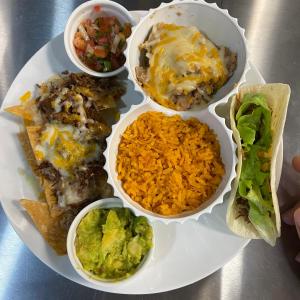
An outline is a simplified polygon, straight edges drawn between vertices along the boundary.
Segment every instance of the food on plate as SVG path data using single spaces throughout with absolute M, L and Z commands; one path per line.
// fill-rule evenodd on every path
M 282 84 L 267 84 L 263 85 L 246 86 L 240 89 L 239 93 L 232 99 L 230 114 L 231 126 L 238 149 L 238 159 L 237 174 L 230 197 L 230 201 L 227 213 L 227 223 L 232 231 L 246 238 L 261 238 L 273 246 L 276 242 L 276 238 L 280 236 L 280 217 L 275 183 L 276 169 L 276 162 L 279 145 L 283 132 L 290 93 L 290 89 L 288 85 Z
M 146 112 L 138 117 L 125 131 L 121 138 L 118 150 L 116 167 L 119 179 L 125 192 L 136 202 L 146 209 L 161 215 L 169 216 L 191 211 L 196 209 L 213 195 L 220 183 L 225 172 L 220 153 L 220 145 L 214 132 L 205 124 L 194 118 L 183 120 L 179 115 L 169 116 L 159 112 Z
M 140 264 L 142 263 L 152 246 L 152 229 L 146 218 L 141 216 L 137 217 L 127 208 L 111 208 L 109 209 L 94 209 L 87 213 L 78 225 L 76 232 L 75 244 L 76 254 L 84 269 L 94 278 L 113 281 L 120 280 L 128 277 L 135 273 Z
M 30 216 L 34 223 L 45 239 L 49 244 L 55 250 L 58 255 L 64 255 L 66 252 L 66 240 L 69 227 L 75 215 L 78 211 L 78 209 L 70 207 L 67 209 L 62 209 L 54 216 L 50 215 L 49 207 L 47 203 L 43 201 L 36 201 L 25 199 L 21 199 L 21 204 L 26 210 Z
M 77 55 L 82 62 L 91 69 L 98 72 L 109 72 L 119 68 L 125 63 L 125 57 L 123 53 L 126 46 L 126 40 L 131 34 L 131 24 L 127 23 L 121 24 L 117 17 L 113 16 L 102 16 L 95 19 L 96 20 L 87 19 L 81 22 L 74 36 L 73 44 Z
M 196 105 L 204 105 L 210 101 L 213 94 L 225 84 L 232 75 L 237 65 L 237 54 L 233 52 L 228 48 L 223 46 L 218 47 L 203 33 L 193 26 L 181 26 L 173 24 L 158 23 L 153 26 L 149 35 L 145 42 L 140 45 L 141 56 L 140 61 L 140 66 L 136 68 L 136 76 L 138 81 L 151 98 L 160 104 L 167 107 L 178 110 L 187 110 Z
M 103 170 L 104 160 L 103 152 L 106 146 L 105 138 L 110 134 L 112 118 L 116 113 L 118 108 L 118 103 L 125 90 L 122 84 L 117 79 L 109 78 L 95 78 L 85 74 L 67 73 L 52 77 L 47 81 L 37 85 L 37 96 L 33 98 L 29 92 L 25 93 L 21 98 L 21 104 L 16 106 L 6 108 L 7 111 L 22 118 L 24 122 L 25 130 L 20 132 L 18 136 L 28 161 L 34 173 L 39 180 L 43 191 L 40 201 L 21 199 L 21 205 L 25 208 L 37 227 L 48 242 L 58 254 L 66 254 L 66 248 L 65 241 L 68 228 L 73 218 L 82 207 L 95 200 L 107 197 L 112 195 L 112 188 L 107 182 L 107 173 Z

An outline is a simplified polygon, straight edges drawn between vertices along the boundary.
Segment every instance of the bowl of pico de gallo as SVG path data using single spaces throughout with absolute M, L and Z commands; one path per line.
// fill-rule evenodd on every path
M 131 29 L 134 24 L 134 20 L 128 10 L 116 2 L 105 0 L 94 0 L 86 2 L 79 6 L 73 11 L 68 20 L 65 28 L 64 37 L 65 48 L 68 55 L 71 60 L 80 70 L 93 76 L 102 77 L 109 77 L 117 75 L 124 70 L 125 59 L 124 51 L 127 45 L 126 39 L 131 35 Z

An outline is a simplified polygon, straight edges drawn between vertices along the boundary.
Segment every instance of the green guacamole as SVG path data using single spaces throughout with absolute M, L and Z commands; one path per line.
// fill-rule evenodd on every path
M 76 253 L 84 269 L 92 274 L 96 278 L 107 280 L 119 280 L 128 277 L 134 273 L 139 265 L 152 247 L 152 238 L 153 236 L 152 229 L 145 217 L 136 217 L 128 208 L 113 208 L 109 209 L 95 209 L 89 212 L 81 221 L 78 227 L 75 242 Z
M 242 103 L 237 112 L 235 117 L 237 126 L 241 139 L 243 154 L 243 160 L 238 189 L 238 198 L 246 207 L 248 220 L 252 223 L 262 238 L 271 244 L 275 243 L 277 232 L 275 222 L 274 210 L 270 185 L 270 161 L 271 155 L 270 151 L 272 142 L 271 119 L 271 111 L 267 103 L 264 95 L 258 94 L 246 94 L 242 100 Z

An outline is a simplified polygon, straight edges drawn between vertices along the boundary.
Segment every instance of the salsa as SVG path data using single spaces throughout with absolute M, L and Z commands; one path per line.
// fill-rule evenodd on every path
M 78 227 L 75 242 L 76 254 L 84 269 L 94 276 L 95 278 L 113 281 L 124 279 L 135 273 L 138 267 L 148 253 L 152 246 L 152 228 L 145 217 L 141 216 L 136 217 L 128 208 L 112 208 L 110 209 L 95 209 L 91 211 L 83 218 Z
M 127 23 L 121 24 L 119 20 L 114 16 L 102 16 L 95 19 L 96 20 L 87 19 L 80 23 L 74 37 L 73 43 L 77 54 L 80 60 L 91 69 L 98 72 L 109 72 L 119 68 L 125 63 L 125 57 L 123 53 L 126 46 L 126 40 L 131 34 L 131 24 Z

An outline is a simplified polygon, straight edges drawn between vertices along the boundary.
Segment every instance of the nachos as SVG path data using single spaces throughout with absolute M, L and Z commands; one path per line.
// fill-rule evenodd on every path
M 25 130 L 18 135 L 28 161 L 34 173 L 39 179 L 43 192 L 40 201 L 22 199 L 20 203 L 24 207 L 43 236 L 59 256 L 66 253 L 66 239 L 68 228 L 76 214 L 82 207 L 95 200 L 108 197 L 113 195 L 112 187 L 107 183 L 107 175 L 103 169 L 104 161 L 103 152 L 106 146 L 105 140 L 112 130 L 110 126 L 117 115 L 121 96 L 126 92 L 124 87 L 116 78 L 95 78 L 85 74 L 67 73 L 50 78 L 47 82 L 37 85 L 37 96 L 33 100 L 29 91 L 20 98 L 22 104 L 6 108 L 6 111 L 22 118 L 24 122 Z

